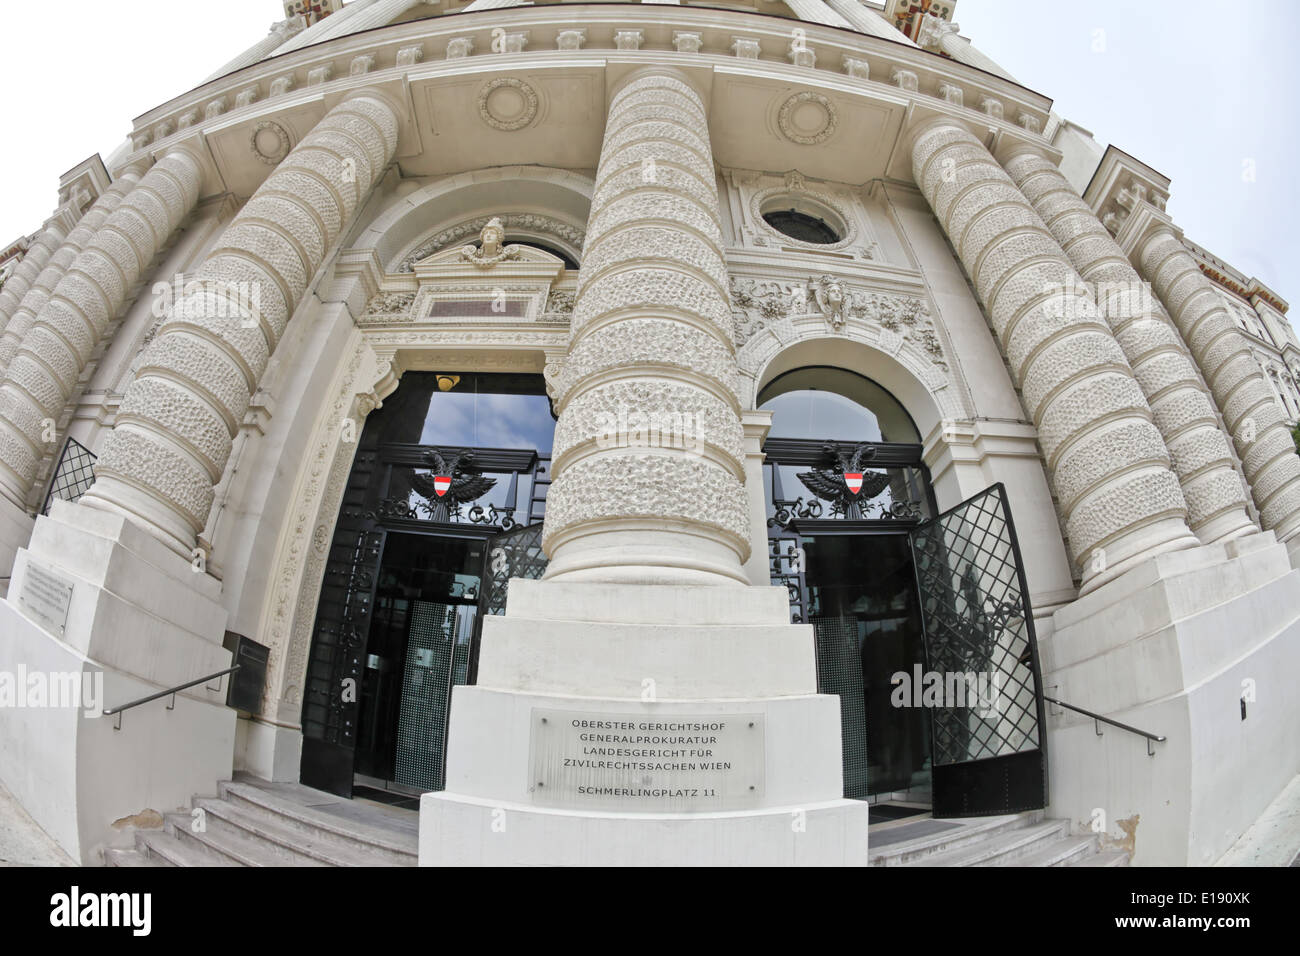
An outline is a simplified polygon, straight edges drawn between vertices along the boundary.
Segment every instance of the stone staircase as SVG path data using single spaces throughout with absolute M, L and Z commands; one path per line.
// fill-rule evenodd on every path
M 278 785 L 244 779 L 219 784 L 218 797 L 194 797 L 191 807 L 203 814 L 183 811 L 165 814 L 163 828 L 135 831 L 135 847 L 105 849 L 104 864 L 118 867 L 195 866 L 416 866 L 418 815 L 367 801 L 351 801 L 298 785 Z M 196 830 L 195 821 L 201 817 L 203 825 Z
M 1031 811 L 1018 814 L 976 818 L 936 820 L 928 816 L 912 817 L 872 827 L 869 840 L 870 866 L 1006 866 L 1029 867 L 1052 866 L 1128 866 L 1129 854 L 1116 848 L 1102 849 L 1097 834 L 1071 835 L 1069 821 L 1046 819 L 1042 811 Z
M 361 799 L 349 800 L 296 784 L 273 784 L 242 776 L 219 785 L 217 797 L 194 797 L 191 810 L 165 814 L 162 828 L 134 831 L 135 846 L 105 849 L 104 864 L 119 867 L 196 866 L 414 866 L 417 862 L 418 814 Z M 1040 810 L 1005 816 L 936 820 L 925 814 L 871 826 L 869 845 L 870 866 L 1128 866 L 1129 855 L 1120 849 L 1101 849 L 1097 835 L 1071 835 L 1069 821 L 1046 819 Z M 195 828 L 196 810 L 201 810 L 202 827 Z

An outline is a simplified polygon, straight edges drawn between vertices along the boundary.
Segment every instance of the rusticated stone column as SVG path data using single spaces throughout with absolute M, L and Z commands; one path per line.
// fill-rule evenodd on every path
M 68 231 L 60 222 L 52 221 L 43 230 L 0 290 L 0 333 L 4 330 L 10 318 L 18 308 L 23 298 L 57 249 L 65 241 Z
M 1071 552 L 1086 592 L 1155 554 L 1200 544 L 1187 525 L 1185 502 L 1162 437 L 1152 421 L 1151 410 L 1111 331 L 1083 290 L 1081 280 L 1033 207 L 980 142 L 967 130 L 947 121 L 920 130 L 912 151 L 914 176 L 961 260 L 988 315 L 1026 407 L 1038 429 L 1039 441 L 1064 519 Z
M 197 158 L 183 147 L 172 150 L 145 175 L 97 231 L 93 239 L 74 260 L 25 335 L 0 384 L 0 494 L 22 508 L 46 448 L 43 420 L 57 419 L 104 332 L 158 252 L 197 203 L 201 174 Z
M 25 295 L 0 336 L 0 375 L 5 371 L 33 323 L 69 267 L 82 250 L 95 236 L 98 229 L 136 184 L 147 167 L 144 162 L 130 167 L 120 175 L 83 216 L 45 266 Z
M 1007 159 L 1004 167 L 1032 204 L 1084 279 L 1094 285 L 1096 301 L 1121 347 L 1146 398 L 1171 456 L 1187 505 L 1189 526 L 1207 544 L 1258 531 L 1248 512 L 1245 492 L 1215 409 L 1177 328 L 1117 243 L 1053 163 L 1032 150 Z
M 568 580 L 633 583 L 744 584 L 749 532 L 744 479 L 743 439 L 717 189 L 704 105 L 695 90 L 675 72 L 656 68 L 634 75 L 612 99 L 593 198 L 573 318 L 570 350 L 561 368 L 548 370 L 559 416 L 544 541 L 551 560 L 546 577 Z
M 252 394 L 293 313 L 325 257 L 388 166 L 397 148 L 398 120 L 394 109 L 380 93 L 361 90 L 333 108 L 260 186 L 218 240 L 146 351 L 136 378 L 126 391 L 112 433 L 107 437 L 96 465 L 96 481 L 81 503 L 125 515 L 183 554 L 190 556 L 210 510 L 214 485 L 220 479 Z
M 1246 339 L 1230 317 L 1211 280 L 1202 274 L 1196 261 L 1171 228 L 1159 226 L 1140 248 L 1140 267 L 1174 319 L 1209 386 L 1234 440 L 1264 527 L 1275 531 L 1280 541 L 1288 541 L 1300 534 L 1300 461 L 1283 414 L 1278 407 Z

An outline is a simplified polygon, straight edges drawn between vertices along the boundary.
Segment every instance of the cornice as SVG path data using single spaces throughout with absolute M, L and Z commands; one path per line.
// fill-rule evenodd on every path
M 791 19 L 757 13 L 661 5 L 567 4 L 496 9 L 413 20 L 329 40 L 256 63 L 169 100 L 137 118 L 131 135 L 132 151 L 121 162 L 151 146 L 155 151 L 176 135 L 274 113 L 303 97 L 337 96 L 376 82 L 402 90 L 408 77 L 435 77 L 511 67 L 513 73 L 557 65 L 633 67 L 650 63 L 710 70 L 727 65 L 816 87 L 829 86 L 938 102 L 971 121 L 1035 135 L 1047 125 L 1052 101 L 1006 79 L 902 43 L 813 23 L 798 23 L 805 36 L 804 46 L 815 54 L 815 66 L 795 65 L 790 48 Z M 491 36 L 505 24 L 512 34 L 527 34 L 526 45 L 517 53 L 495 53 Z M 587 35 L 579 50 L 559 41 L 579 20 Z M 757 57 L 740 56 L 733 45 L 736 35 L 754 40 Z M 642 35 L 637 49 L 616 37 L 637 31 Z M 468 55 L 456 56 L 456 50 L 452 40 L 470 40 Z M 686 33 L 700 41 L 681 41 Z

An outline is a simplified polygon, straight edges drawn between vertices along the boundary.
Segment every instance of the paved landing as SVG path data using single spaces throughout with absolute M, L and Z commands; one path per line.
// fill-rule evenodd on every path
M 73 866 L 77 865 L 36 823 L 4 787 L 0 784 L 0 866 Z
M 1300 867 L 1300 776 L 1297 776 L 1265 810 L 1258 819 L 1217 862 L 1216 866 L 1249 866 Z

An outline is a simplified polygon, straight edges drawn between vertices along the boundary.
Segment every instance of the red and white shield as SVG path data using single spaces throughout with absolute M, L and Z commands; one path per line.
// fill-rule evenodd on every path
M 856 495 L 859 493 L 863 485 L 863 473 L 843 473 L 844 480 L 851 494 Z
M 449 489 L 452 481 L 451 476 L 434 476 L 434 489 L 438 497 L 444 496 Z M 859 475 L 859 487 L 861 483 Z

